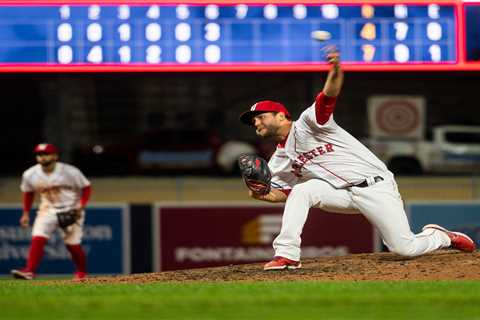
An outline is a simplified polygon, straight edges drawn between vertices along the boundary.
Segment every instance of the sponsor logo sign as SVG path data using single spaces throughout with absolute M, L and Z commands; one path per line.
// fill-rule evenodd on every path
M 261 206 L 243 205 L 227 206 L 223 205 L 213 206 L 188 206 L 160 205 L 155 209 L 154 222 L 154 233 L 157 237 L 154 244 L 154 252 L 155 270 L 172 270 L 269 261 L 273 256 L 272 242 L 281 230 L 283 206 Z M 377 251 L 378 241 L 374 230 L 362 215 L 351 215 L 327 213 L 317 209 L 312 209 L 304 229 L 302 237 L 302 258 L 309 258 L 323 256 L 338 256 L 353 253 L 360 253 Z
M 424 225 L 434 223 L 450 230 L 462 232 L 466 234 L 476 242 L 478 247 L 480 244 L 480 215 L 478 214 L 480 211 L 480 203 L 474 202 L 440 202 L 418 203 L 413 202 L 408 204 L 409 218 L 413 232 L 419 233 Z
M 126 206 L 92 206 L 87 208 L 82 245 L 87 255 L 88 270 L 90 274 L 114 274 L 130 272 L 129 235 L 128 214 Z M 19 221 L 21 213 L 21 207 L 0 207 L 0 274 L 9 274 L 11 269 L 21 268 L 25 265 L 31 241 L 31 228 L 26 229 L 20 228 Z M 61 233 L 57 230 L 48 241 L 45 247 L 44 254 L 38 270 L 38 274 L 69 274 L 73 272 L 74 268 L 70 255 L 63 242 Z M 36 214 L 31 214 L 31 222 Z

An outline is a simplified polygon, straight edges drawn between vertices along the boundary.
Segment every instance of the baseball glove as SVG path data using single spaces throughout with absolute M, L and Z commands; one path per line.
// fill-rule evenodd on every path
M 240 170 L 242 176 L 245 182 L 247 187 L 253 192 L 257 194 L 264 195 L 268 194 L 270 191 L 271 173 L 269 169 L 268 164 L 264 159 L 256 155 L 247 154 L 241 155 L 238 159 L 238 163 Z
M 72 209 L 67 211 L 57 212 L 57 217 L 59 226 L 63 229 L 75 223 L 79 217 L 76 209 Z

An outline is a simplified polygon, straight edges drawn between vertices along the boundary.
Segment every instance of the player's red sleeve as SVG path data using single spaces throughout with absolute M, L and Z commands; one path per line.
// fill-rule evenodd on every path
M 322 125 L 326 123 L 330 117 L 330 116 L 333 112 L 335 108 L 337 97 L 331 97 L 327 96 L 322 92 L 320 92 L 317 96 L 315 102 L 315 108 L 316 120 L 318 124 Z
M 25 212 L 29 212 L 32 206 L 34 198 L 34 192 L 23 192 L 23 211 Z
M 82 192 L 80 200 L 80 205 L 83 207 L 85 207 L 89 200 L 91 195 L 92 189 L 90 185 L 83 188 L 82 187 Z

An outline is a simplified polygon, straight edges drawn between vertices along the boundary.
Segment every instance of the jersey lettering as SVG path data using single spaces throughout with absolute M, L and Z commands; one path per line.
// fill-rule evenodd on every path
M 37 164 L 26 171 L 23 176 L 21 186 L 22 192 L 36 192 L 40 194 L 40 200 L 39 211 L 49 210 L 50 208 L 67 207 L 73 207 L 77 206 L 81 196 L 81 190 L 91 184 L 77 168 L 57 161 L 54 171 L 48 176 L 43 172 L 41 166 Z
M 66 185 L 59 185 L 57 186 L 39 186 L 38 188 L 38 192 L 41 193 L 60 193 L 60 192 L 62 189 L 67 190 L 73 190 L 74 188 L 70 186 Z
M 60 201 L 60 195 L 62 190 L 67 190 L 74 191 L 73 187 L 65 185 L 60 185 L 58 186 L 40 186 L 38 187 L 38 191 L 41 195 L 45 197 L 52 203 L 56 203 Z
M 291 171 L 295 176 L 300 177 L 302 176 L 301 171 L 304 165 L 309 161 L 315 158 L 316 157 L 324 155 L 326 153 L 334 152 L 333 145 L 330 143 L 328 143 L 324 145 L 303 153 L 298 156 L 294 161 L 292 165 L 292 169 Z

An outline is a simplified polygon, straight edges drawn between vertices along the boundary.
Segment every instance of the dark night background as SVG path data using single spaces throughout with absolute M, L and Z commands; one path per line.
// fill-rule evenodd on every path
M 177 143 L 187 145 L 193 143 L 198 132 L 214 132 L 216 137 L 224 141 L 230 140 L 255 141 L 254 131 L 238 122 L 238 115 L 258 100 L 271 99 L 284 103 L 295 118 L 312 103 L 317 93 L 322 87 L 327 73 L 173 73 L 41 74 L 0 74 L 3 105 L 0 110 L 3 127 L 0 144 L 3 155 L 0 159 L 0 173 L 5 176 L 15 176 L 34 163 L 32 149 L 37 142 L 47 141 L 55 143 L 60 147 L 62 159 L 81 166 L 87 174 L 99 174 L 94 169 L 90 170 L 84 162 L 89 160 L 78 156 L 80 150 L 86 146 L 101 144 L 129 145 L 150 143 L 163 144 L 162 139 L 179 139 Z M 479 98 L 479 72 L 401 72 L 379 73 L 347 72 L 344 86 L 334 115 L 339 124 L 358 138 L 366 137 L 368 132 L 366 102 L 369 95 L 388 94 L 423 95 L 427 104 L 426 119 L 427 133 L 432 126 L 446 124 L 480 125 Z M 128 167 L 115 173 L 130 174 Z M 161 130 L 162 136 L 153 135 Z

